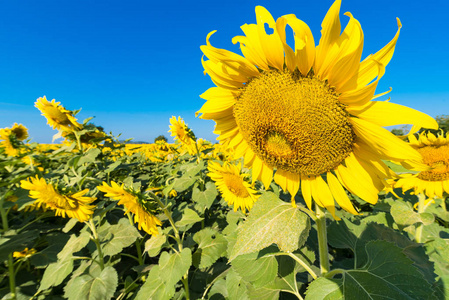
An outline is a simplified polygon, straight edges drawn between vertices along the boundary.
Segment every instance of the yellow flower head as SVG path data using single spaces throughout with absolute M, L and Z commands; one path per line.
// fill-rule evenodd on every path
M 128 192 L 125 188 L 123 183 L 120 187 L 116 182 L 112 181 L 110 187 L 107 183 L 103 182 L 102 186 L 97 186 L 97 189 L 105 193 L 105 196 L 119 201 L 118 204 L 123 205 L 126 209 L 125 214 L 129 212 L 134 213 L 134 222 L 138 224 L 138 228 L 143 230 L 148 233 L 152 235 L 157 235 L 158 231 L 157 227 L 162 225 L 161 221 L 153 214 L 155 210 L 148 207 L 142 199 L 130 192 Z
M 93 214 L 96 206 L 90 204 L 96 200 L 96 198 L 83 196 L 88 193 L 88 189 L 75 193 L 62 194 L 55 190 L 54 186 L 50 183 L 47 183 L 44 178 L 39 178 L 36 174 L 36 177 L 30 177 L 26 180 L 21 180 L 21 188 L 29 190 L 29 196 L 34 199 L 36 199 L 34 203 L 35 207 L 54 210 L 56 216 L 75 218 L 82 222 L 88 221 Z
M 16 258 L 26 258 L 30 257 L 36 253 L 36 250 L 34 248 L 28 249 L 28 247 L 27 246 L 24 250 L 20 251 L 14 251 L 13 253 L 13 257 Z
M 195 143 L 195 138 L 192 131 L 191 130 L 180 116 L 177 120 L 175 116 L 173 116 L 170 120 L 171 125 L 170 126 L 169 125 L 170 129 L 169 131 L 176 141 L 178 141 L 183 144 L 188 145 Z
M 437 123 L 433 118 L 404 106 L 382 101 L 373 101 L 376 87 L 393 54 L 401 25 L 398 19 L 398 31 L 392 40 L 378 52 L 361 61 L 364 36 L 359 22 L 348 12 L 349 21 L 342 33 L 339 15 L 341 0 L 336 0 L 322 22 L 322 35 L 317 46 L 309 26 L 290 13 L 275 20 L 264 7 L 256 6 L 256 24 L 246 24 L 241 27 L 245 35 L 233 37 L 232 43 L 239 43 L 243 56 L 212 46 L 209 40 L 214 31 L 210 33 L 201 49 L 208 60 L 201 59 L 205 71 L 216 85 L 201 95 L 207 101 L 199 111 L 204 119 L 213 119 L 216 123 L 215 132 L 221 142 L 235 149 L 235 157 L 244 157 L 246 166 L 251 167 L 253 180 L 260 179 L 267 189 L 273 180 L 292 195 L 292 202 L 300 187 L 307 206 L 312 208 L 312 198 L 319 206 L 327 208 L 335 217 L 335 201 L 345 210 L 357 214 L 345 192 L 345 188 L 371 204 L 377 203 L 378 193 L 386 186 L 387 168 L 382 160 L 387 159 L 423 168 L 421 155 L 414 149 L 382 127 L 399 124 L 414 124 L 416 127 L 437 128 Z M 287 45 L 286 29 L 287 25 L 294 31 L 294 45 Z
M 19 134 L 19 137 L 27 138 L 27 133 L 26 128 L 21 125 L 17 125 L 17 123 L 15 123 L 12 129 L 8 128 L 0 128 L 0 145 L 4 150 L 6 155 L 15 157 L 19 156 L 20 152 L 20 140 L 16 134 Z M 25 129 L 25 131 L 22 130 Z
M 82 126 L 73 115 L 73 112 L 66 109 L 58 102 L 54 99 L 51 102 L 47 100 L 45 96 L 37 99 L 35 106 L 41 111 L 42 115 L 46 117 L 48 125 L 55 129 L 64 131 L 68 131 L 81 130 Z
M 245 181 L 246 174 L 242 174 L 240 167 L 231 163 L 224 163 L 223 166 L 216 162 L 210 161 L 208 167 L 209 172 L 208 175 L 215 183 L 223 198 L 229 205 L 234 207 L 234 211 L 237 211 L 239 207 L 244 212 L 249 211 L 258 198 L 257 191 L 253 189 L 249 183 Z
M 431 198 L 435 196 L 443 199 L 443 192 L 449 193 L 449 135 L 441 133 L 437 136 L 431 133 L 424 133 L 424 132 L 419 135 L 419 139 L 412 135 L 409 136 L 409 143 L 414 148 L 423 156 L 424 162 L 429 168 L 416 174 L 403 174 L 400 179 L 396 182 L 395 187 L 402 187 L 403 191 L 413 189 L 415 194 L 424 193 Z
M 18 140 L 22 141 L 25 140 L 28 136 L 28 131 L 26 127 L 21 124 L 19 124 L 15 123 L 12 128 L 11 131 L 15 136 Z

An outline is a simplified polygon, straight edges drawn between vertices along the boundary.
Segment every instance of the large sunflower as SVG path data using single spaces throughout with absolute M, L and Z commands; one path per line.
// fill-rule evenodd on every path
M 436 196 L 443 199 L 443 194 L 445 191 L 449 195 L 449 135 L 441 133 L 437 136 L 431 133 L 424 133 L 424 132 L 419 135 L 419 139 L 412 135 L 408 137 L 410 145 L 423 155 L 424 161 L 430 168 L 429 170 L 422 171 L 416 174 L 403 174 L 400 179 L 396 182 L 395 187 L 401 187 L 404 191 L 407 190 L 413 189 L 415 194 L 425 193 L 428 197 L 432 198 Z
M 36 209 L 41 207 L 45 210 L 49 209 L 54 210 L 56 216 L 75 218 L 82 222 L 88 221 L 93 214 L 96 206 L 90 204 L 97 199 L 93 197 L 85 197 L 84 195 L 88 193 L 89 189 L 86 189 L 76 193 L 70 193 L 62 194 L 55 190 L 54 186 L 50 183 L 47 183 L 44 178 L 39 178 L 36 174 L 36 177 L 29 177 L 28 180 L 23 180 L 20 182 L 23 189 L 29 190 L 29 196 L 34 199 L 36 199 L 34 203 Z
M 41 111 L 42 115 L 46 117 L 48 125 L 55 129 L 66 131 L 81 130 L 82 126 L 73 115 L 73 112 L 64 108 L 61 104 L 54 99 L 51 102 L 46 99 L 46 95 L 45 97 L 38 98 L 36 102 L 35 101 L 35 106 Z
M 254 203 L 258 198 L 257 191 L 253 189 L 249 183 L 245 181 L 245 177 L 249 174 L 242 174 L 239 166 L 226 162 L 222 165 L 216 162 L 209 161 L 208 166 L 209 171 L 208 175 L 215 183 L 223 198 L 230 206 L 234 206 L 234 211 L 237 211 L 239 207 L 244 212 L 249 211 L 252 207 Z
M 152 235 L 157 235 L 158 231 L 157 226 L 161 226 L 161 221 L 154 215 L 157 211 L 156 207 L 144 199 L 140 198 L 138 194 L 126 189 L 123 183 L 120 187 L 116 182 L 112 181 L 110 187 L 107 183 L 103 182 L 102 186 L 97 186 L 97 189 L 105 193 L 105 196 L 119 201 L 118 204 L 125 206 L 126 210 L 125 213 L 130 212 L 134 214 L 134 221 L 138 224 L 138 228 L 143 230 Z
M 313 200 L 334 214 L 334 198 L 342 208 L 352 213 L 356 213 L 343 188 L 344 187 L 369 203 L 376 204 L 378 192 L 385 186 L 389 171 L 381 159 L 386 159 L 423 169 L 422 156 L 414 149 L 382 127 L 398 124 L 414 124 L 414 130 L 419 127 L 437 128 L 437 123 L 433 118 L 412 109 L 388 102 L 371 100 L 379 96 L 374 95 L 377 84 L 393 54 L 401 25 L 398 19 L 398 30 L 395 36 L 384 48 L 360 62 L 363 45 L 363 32 L 358 21 L 348 12 L 349 21 L 342 34 L 339 16 L 341 1 L 337 0 L 332 5 L 322 23 L 322 34 L 318 47 L 308 26 L 291 14 L 280 17 L 275 21 L 268 11 L 260 6 L 256 7 L 257 24 L 246 24 L 241 27 L 245 35 L 235 37 L 232 43 L 239 43 L 243 56 L 211 46 L 209 40 L 214 31 L 207 36 L 207 44 L 200 47 L 208 60 L 202 60 L 203 67 L 216 85 L 200 96 L 207 101 L 200 110 L 203 119 L 213 119 L 216 123 L 215 132 L 222 143 L 226 143 L 235 149 L 236 157 L 244 156 L 246 166 L 252 167 L 253 179 L 260 179 L 267 188 L 273 179 L 293 197 L 300 189 L 309 209 Z M 288 44 L 285 29 L 287 25 L 293 29 L 295 45 L 292 49 Z M 273 32 L 268 34 L 265 29 L 266 24 Z

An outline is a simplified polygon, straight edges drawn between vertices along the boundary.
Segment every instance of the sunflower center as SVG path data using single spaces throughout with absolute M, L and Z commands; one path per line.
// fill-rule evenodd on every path
M 449 179 L 449 145 L 444 145 L 439 147 L 433 146 L 427 146 L 417 149 L 423 157 L 424 162 L 432 168 L 431 170 L 419 172 L 418 178 L 428 181 L 441 181 Z
M 303 77 L 298 71 L 292 72 L 282 71 L 271 71 L 249 81 L 242 89 L 234 108 L 234 116 L 244 139 L 255 153 L 269 166 L 301 175 L 316 176 L 331 170 L 339 165 L 351 152 L 355 137 L 344 105 L 338 101 L 339 94 L 325 82 L 313 77 Z
M 235 174 L 227 173 L 223 173 L 223 179 L 225 184 L 230 192 L 234 194 L 236 196 L 240 198 L 245 198 L 250 196 L 247 190 L 243 184 L 242 182 L 242 178 L 239 176 Z

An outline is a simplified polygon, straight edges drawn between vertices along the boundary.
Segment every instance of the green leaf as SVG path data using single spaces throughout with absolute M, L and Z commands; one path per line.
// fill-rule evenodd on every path
M 150 299 L 155 300 L 162 300 L 171 299 L 175 292 L 175 286 L 166 284 L 160 277 L 161 271 L 158 264 L 151 269 L 148 275 L 147 279 L 140 289 L 136 296 L 135 300 L 146 300 Z
M 195 266 L 201 268 L 205 268 L 209 267 L 219 258 L 225 255 L 227 246 L 227 241 L 222 234 L 215 230 L 211 228 L 206 228 L 196 233 L 193 237 L 193 240 L 198 244 L 198 248 L 193 255 L 193 261 Z
M 412 225 L 418 223 L 422 223 L 426 225 L 432 224 L 434 222 L 434 218 L 432 214 L 426 213 L 416 213 L 412 208 L 410 203 L 402 201 L 395 201 L 391 208 L 390 212 L 394 219 L 396 223 L 403 226 L 407 226 Z
M 384 240 L 393 243 L 400 248 L 405 255 L 414 262 L 414 266 L 420 270 L 429 283 L 433 283 L 435 279 L 434 268 L 428 257 L 425 253 L 425 249 L 421 245 L 414 242 L 400 232 L 380 224 L 372 223 L 365 224 L 363 218 L 360 224 L 354 223 L 344 219 L 338 222 L 332 222 L 328 228 L 328 241 L 331 246 L 337 248 L 348 248 L 352 250 L 355 255 L 355 266 L 360 267 L 362 262 L 366 260 L 366 255 L 365 246 L 369 241 L 376 240 Z M 425 229 L 430 226 L 424 226 Z
M 162 229 L 158 228 L 159 234 L 155 235 L 152 235 L 150 239 L 145 242 L 145 252 L 147 252 L 150 257 L 156 257 L 159 253 L 160 252 L 162 247 L 165 243 L 167 241 L 166 236 L 166 235 L 162 233 Z
M 365 248 L 368 260 L 364 261 L 364 267 L 360 269 L 342 271 L 342 278 L 338 279 L 319 278 L 311 283 L 308 288 L 306 299 L 341 299 L 351 297 L 357 297 L 357 299 L 426 299 L 432 292 L 431 285 L 425 281 L 419 270 L 412 265 L 412 261 L 405 256 L 400 248 L 391 243 L 384 241 L 372 241 L 367 243 Z
M 230 260 L 234 259 L 239 255 L 255 252 L 267 247 L 274 243 L 278 245 L 279 249 L 286 252 L 288 251 L 292 252 L 300 247 L 304 243 L 308 236 L 310 228 L 310 221 L 308 216 L 290 204 L 279 199 L 275 194 L 267 192 L 260 197 L 251 210 L 247 219 L 243 224 L 238 233 L 238 237 L 230 255 Z
M 179 253 L 175 253 L 169 254 L 168 252 L 164 252 L 160 255 L 159 264 L 160 271 L 159 275 L 163 282 L 168 286 L 174 286 L 182 277 L 187 271 L 190 267 L 192 263 L 192 256 L 190 248 L 185 248 Z
M 183 177 L 177 178 L 174 181 L 173 189 L 177 190 L 175 191 L 178 192 L 182 192 L 188 189 L 196 182 L 197 178 L 195 177 L 192 178 L 192 177 L 185 175 L 181 176 Z
M 246 284 L 243 280 L 241 276 L 231 268 L 226 277 L 226 285 L 228 294 L 228 298 L 226 299 L 235 300 L 249 300 L 248 294 L 248 290 L 246 286 Z
M 101 153 L 101 150 L 97 148 L 92 148 L 90 149 L 84 153 L 84 155 L 79 159 L 78 164 L 79 165 L 90 162 L 95 162 L 96 157 Z
M 79 236 L 72 234 L 63 249 L 58 255 L 58 259 L 62 261 L 63 261 L 67 259 L 71 259 L 72 254 L 79 251 L 85 247 L 88 243 L 90 240 L 90 234 L 86 232 L 82 232 Z
M 181 220 L 176 222 L 175 225 L 178 227 L 186 226 L 192 224 L 194 224 L 203 220 L 195 211 L 189 208 L 186 208 L 183 212 Z
M 274 281 L 277 275 L 278 271 L 278 263 L 276 257 L 273 255 L 264 255 L 264 253 L 268 251 L 269 248 L 261 251 L 243 255 L 238 256 L 237 258 L 232 261 L 232 266 L 237 273 L 246 281 L 250 282 L 256 288 L 265 286 Z
M 76 300 L 81 299 L 92 300 L 103 299 L 105 300 L 110 299 L 113 297 L 118 284 L 118 276 L 116 270 L 112 267 L 107 267 L 102 270 L 99 276 L 94 277 L 89 274 L 83 275 L 74 279 L 72 283 L 65 291 L 64 296 L 71 300 Z
M 72 272 L 73 268 L 73 259 L 67 259 L 65 260 L 60 260 L 55 263 L 50 264 L 45 270 L 39 287 L 39 291 L 45 290 L 53 286 L 57 286 L 62 283 L 67 276 Z
M 216 198 L 218 194 L 218 192 L 214 183 L 212 182 L 207 182 L 205 186 L 206 187 L 205 191 L 201 191 L 197 188 L 194 188 L 192 194 L 192 200 L 198 204 L 201 208 L 202 212 L 205 208 L 208 209 L 211 207 Z
M 135 242 L 137 238 L 140 238 L 141 236 L 137 229 L 129 223 L 128 219 L 122 218 L 118 224 L 112 225 L 105 223 L 98 231 L 99 236 L 104 256 L 108 255 L 111 256 L 120 253 L 125 248 L 129 246 Z

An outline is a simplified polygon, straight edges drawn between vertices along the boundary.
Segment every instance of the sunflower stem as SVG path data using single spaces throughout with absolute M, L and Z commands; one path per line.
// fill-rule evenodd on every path
M 445 212 L 447 212 L 446 199 L 446 197 L 444 197 L 444 194 L 440 205 Z
M 313 278 L 313 279 L 317 279 L 318 276 L 316 274 L 305 262 L 298 257 L 292 253 L 288 252 L 279 252 L 281 253 L 276 253 L 277 256 L 283 255 L 291 257 L 293 259 L 301 265 Z
M 102 270 L 104 269 L 104 258 L 97 232 L 96 228 L 93 222 L 92 217 L 86 224 L 88 225 L 91 230 L 93 236 L 93 240 L 97 248 L 98 252 L 99 259 L 101 271 Z
M 325 213 L 324 209 L 319 206 L 320 205 L 316 205 L 316 219 L 317 231 L 319 251 L 319 260 L 320 264 L 321 276 L 323 276 L 329 272 L 330 268 L 328 252 L 327 236 L 326 219 Z
M 81 151 L 79 152 L 83 152 L 83 149 L 79 134 L 78 135 L 78 131 L 75 130 L 73 131 L 77 141 L 77 145 L 79 150 Z
M 181 237 L 180 239 L 179 231 L 176 226 L 173 220 L 170 212 L 158 196 L 151 191 L 147 191 L 151 196 L 159 205 L 164 212 L 164 213 L 167 217 L 173 229 L 178 246 L 179 253 L 180 252 L 181 252 L 183 248 L 182 241 Z M 188 274 L 188 269 L 187 272 L 186 272 L 181 280 L 182 281 L 184 285 L 185 293 L 186 300 L 190 299 L 189 291 Z
M 13 256 L 13 255 L 12 251 L 8 256 L 8 264 L 9 282 L 11 297 L 12 300 L 16 300 L 16 295 L 15 274 Z M 9 226 L 7 218 L 7 214 L 3 206 L 5 198 L 6 197 L 1 197 L 0 200 L 0 213 L 2 221 L 3 231 L 4 232 L 8 231 L 9 230 Z
M 425 201 L 426 197 L 423 193 L 419 193 L 421 194 L 418 194 L 418 213 L 423 213 L 425 210 Z M 423 223 L 418 223 L 416 229 L 415 236 L 415 240 L 417 243 L 421 243 L 422 241 L 422 235 L 423 227 L 424 227 Z

